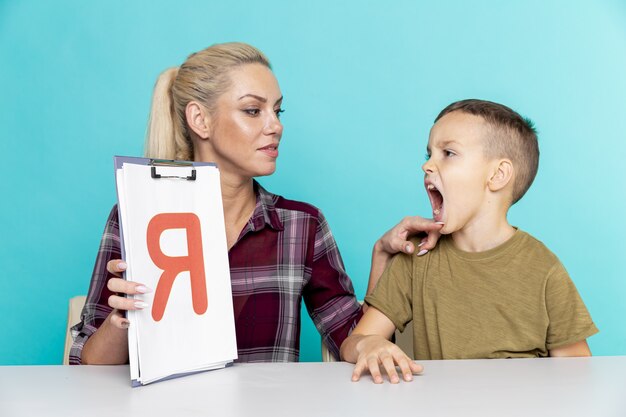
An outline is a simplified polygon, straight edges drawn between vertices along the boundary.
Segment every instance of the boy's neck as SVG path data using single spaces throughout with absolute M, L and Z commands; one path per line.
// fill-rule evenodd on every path
M 478 222 L 467 225 L 461 229 L 451 234 L 452 239 L 455 247 L 466 252 L 483 252 L 494 248 L 504 243 L 514 235 L 516 229 L 509 224 L 505 216 L 492 222 Z

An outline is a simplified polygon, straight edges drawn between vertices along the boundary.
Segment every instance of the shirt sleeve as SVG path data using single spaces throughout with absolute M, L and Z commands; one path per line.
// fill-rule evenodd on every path
M 102 324 L 112 310 L 108 305 L 108 297 L 113 294 L 106 286 L 109 276 L 107 269 L 107 263 L 113 259 L 121 259 L 121 251 L 117 204 L 110 212 L 101 241 L 94 267 L 86 302 L 81 315 L 81 321 L 71 328 L 73 342 L 69 356 L 69 364 L 79 366 L 82 362 L 82 352 L 84 345 L 88 339 Z
M 412 291 L 413 261 L 416 255 L 408 255 L 403 253 L 399 253 L 394 256 L 378 282 L 372 293 L 365 298 L 367 304 L 379 310 L 392 321 L 398 330 L 404 331 L 406 324 L 412 320 Z
M 319 211 L 314 237 L 311 276 L 304 288 L 303 295 L 307 309 L 324 342 L 335 358 L 339 360 L 339 348 L 345 339 L 353 329 L 362 315 L 362 308 L 356 297 L 352 283 L 346 272 L 339 250 L 325 218 Z
M 558 263 L 551 269 L 546 282 L 546 307 L 549 319 L 546 341 L 546 346 L 548 350 L 569 345 L 586 339 L 598 331 L 574 284 L 562 264 Z

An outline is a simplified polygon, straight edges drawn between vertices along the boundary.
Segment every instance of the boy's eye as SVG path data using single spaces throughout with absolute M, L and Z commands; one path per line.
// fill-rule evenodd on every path
M 431 156 L 430 153 L 426 153 L 424 156 L 425 160 L 427 161 L 429 160 Z
M 456 154 L 452 151 L 448 150 L 445 150 L 443 151 L 445 156 L 448 157 L 453 156 Z

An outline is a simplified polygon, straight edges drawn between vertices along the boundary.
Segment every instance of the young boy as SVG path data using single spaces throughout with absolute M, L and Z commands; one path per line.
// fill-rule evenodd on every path
M 598 331 L 569 276 L 560 262 L 543 244 L 528 234 L 510 225 L 507 220 L 508 208 L 522 197 L 531 185 L 537 172 L 539 155 L 536 133 L 531 123 L 506 106 L 482 100 L 465 100 L 451 104 L 439 114 L 431 131 L 427 149 L 427 159 L 422 168 L 425 174 L 425 187 L 431 202 L 434 220 L 443 224 L 441 238 L 435 249 L 423 256 L 398 254 L 391 261 L 372 294 L 364 299 L 370 307 L 352 333 L 341 346 L 341 358 L 355 364 L 352 380 L 357 381 L 364 370 L 369 370 L 375 383 L 382 383 L 380 365 L 384 368 L 393 384 L 399 381 L 395 366 L 399 366 L 405 380 L 410 382 L 413 373 L 419 373 L 423 367 L 413 362 L 395 345 L 388 340 L 397 328 L 403 330 L 408 322 L 413 321 L 414 359 L 511 358 L 557 356 L 591 356 L 586 339 Z

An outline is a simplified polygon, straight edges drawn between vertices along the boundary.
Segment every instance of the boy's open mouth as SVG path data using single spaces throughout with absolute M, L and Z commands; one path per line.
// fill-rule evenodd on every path
M 444 204 L 444 200 L 443 196 L 439 190 L 438 190 L 434 184 L 430 183 L 426 183 L 426 188 L 430 201 L 432 207 L 433 217 L 435 221 L 442 221 Z

